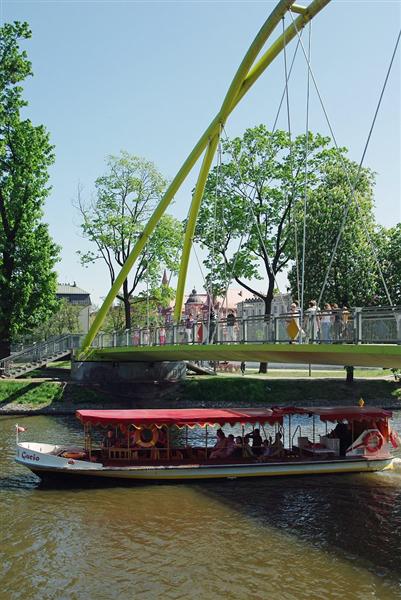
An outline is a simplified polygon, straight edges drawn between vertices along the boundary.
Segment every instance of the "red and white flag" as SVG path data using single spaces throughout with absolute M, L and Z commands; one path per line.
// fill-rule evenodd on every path
M 25 427 L 19 426 L 17 423 L 16 425 L 16 432 L 18 433 L 25 432 L 27 429 Z

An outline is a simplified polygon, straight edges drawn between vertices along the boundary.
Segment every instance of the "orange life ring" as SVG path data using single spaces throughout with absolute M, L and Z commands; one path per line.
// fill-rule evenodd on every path
M 158 440 L 159 436 L 159 430 L 154 426 L 152 427 L 143 427 L 136 430 L 134 436 L 135 444 L 140 447 L 145 448 L 150 448 L 155 446 Z M 145 438 L 144 440 L 143 434 L 145 434 Z M 151 437 L 148 435 L 151 434 Z
M 368 452 L 373 453 L 378 451 L 382 448 L 383 444 L 383 436 L 377 431 L 369 431 L 364 437 L 362 441 L 365 447 Z
M 65 452 L 61 455 L 65 458 L 72 459 L 80 460 L 78 459 L 84 459 L 86 456 L 85 452 Z

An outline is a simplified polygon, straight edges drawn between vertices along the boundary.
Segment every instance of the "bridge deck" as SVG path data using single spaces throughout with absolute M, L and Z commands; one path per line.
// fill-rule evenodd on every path
M 315 364 L 388 368 L 401 368 L 401 345 L 367 344 L 356 345 L 346 344 L 341 345 L 325 344 L 278 344 L 261 343 L 257 344 L 231 344 L 148 346 L 137 346 L 100 348 L 94 348 L 86 355 L 85 360 L 103 360 L 149 362 L 187 360 L 214 360 L 218 361 L 277 362 Z

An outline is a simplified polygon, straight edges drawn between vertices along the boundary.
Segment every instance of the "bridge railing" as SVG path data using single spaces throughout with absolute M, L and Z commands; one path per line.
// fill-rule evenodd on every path
M 323 311 L 310 314 L 289 313 L 276 316 L 254 316 L 245 318 L 193 321 L 140 328 L 136 327 L 122 331 L 116 331 L 109 333 L 100 333 L 93 344 L 96 347 L 149 346 L 209 344 L 284 343 L 361 344 L 366 343 L 401 344 L 401 307 L 392 307 L 357 308 L 343 310 Z
M 75 348 L 79 348 L 83 340 L 83 334 L 67 334 L 46 341 L 35 343 L 5 358 L 0 361 L 0 373 L 6 376 L 10 376 L 13 372 L 31 369 L 38 365 L 56 358 L 65 353 L 65 354 Z

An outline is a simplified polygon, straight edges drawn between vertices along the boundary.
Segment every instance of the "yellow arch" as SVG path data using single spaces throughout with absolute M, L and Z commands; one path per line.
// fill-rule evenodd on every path
M 83 342 L 83 351 L 87 351 L 98 332 L 117 294 L 121 288 L 133 265 L 144 248 L 149 238 L 178 190 L 201 155 L 206 150 L 191 205 L 182 254 L 176 298 L 175 318 L 177 322 L 180 317 L 193 234 L 201 200 L 209 171 L 218 143 L 221 129 L 230 114 L 255 82 L 282 50 L 312 18 L 328 4 L 331 0 L 313 0 L 310 5 L 304 8 L 294 4 L 294 0 L 280 0 L 261 28 L 248 50 L 233 79 L 220 110 L 203 134 L 175 176 L 123 266 L 94 320 Z M 256 64 L 254 64 L 265 43 L 285 14 L 290 9 L 299 14 L 297 18 L 277 40 L 273 43 Z

